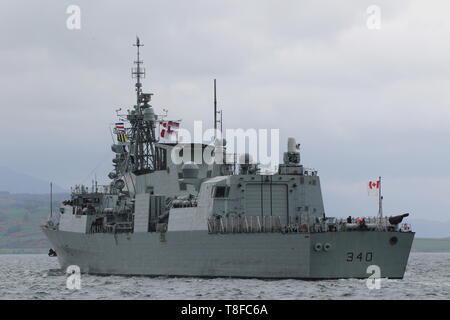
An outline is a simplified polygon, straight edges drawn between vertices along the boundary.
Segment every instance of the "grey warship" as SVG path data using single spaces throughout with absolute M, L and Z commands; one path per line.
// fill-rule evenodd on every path
M 51 243 L 62 270 L 76 264 L 84 273 L 112 275 L 279 278 L 318 279 L 367 278 L 372 274 L 367 270 L 371 266 L 379 267 L 381 278 L 403 278 L 415 233 L 402 220 L 407 214 L 388 217 L 382 215 L 381 207 L 379 216 L 359 218 L 335 218 L 326 216 L 322 198 L 320 179 L 317 171 L 304 167 L 300 158 L 300 146 L 293 138 L 289 138 L 282 162 L 274 174 L 262 174 L 258 166 L 245 155 L 238 161 L 227 161 L 226 144 L 223 139 L 216 139 L 212 144 L 163 142 L 157 136 L 157 126 L 161 118 L 150 104 L 152 94 L 143 93 L 141 80 L 145 74 L 139 51 L 142 44 L 136 39 L 137 59 L 132 72 L 135 78 L 136 102 L 125 115 L 118 115 L 122 125 L 116 133 L 118 138 L 111 147 L 114 154 L 113 169 L 109 174 L 110 184 L 101 187 L 96 183 L 89 187 L 78 185 L 72 188 L 71 198 L 63 202 L 58 212 L 41 228 Z M 218 160 L 212 163 L 204 161 L 174 161 L 173 154 L 182 156 L 209 151 Z

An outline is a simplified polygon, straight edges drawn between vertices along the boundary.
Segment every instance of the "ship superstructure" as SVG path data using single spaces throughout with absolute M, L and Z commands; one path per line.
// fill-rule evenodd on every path
M 156 133 L 163 117 L 157 114 L 150 104 L 152 95 L 142 91 L 141 80 L 145 74 L 140 57 L 141 42 L 136 39 L 137 59 L 132 72 L 135 78 L 136 103 L 125 115 L 120 115 L 115 130 L 117 141 L 111 148 L 114 153 L 113 169 L 108 176 L 112 182 L 106 186 L 76 186 L 72 191 L 71 199 L 64 201 L 60 209 L 59 221 L 45 224 L 42 229 L 52 243 L 62 268 L 77 264 L 83 272 L 103 274 L 189 276 L 216 276 L 317 279 L 322 278 L 367 278 L 370 274 L 367 268 L 372 265 L 379 266 L 382 277 L 403 278 L 414 235 L 407 224 L 401 225 L 404 216 L 336 219 L 325 214 L 318 171 L 304 167 L 300 158 L 300 145 L 290 137 L 283 160 L 275 174 L 261 174 L 258 164 L 252 162 L 249 155 L 242 155 L 239 162 L 230 160 L 224 139 L 216 139 L 212 144 L 165 142 L 159 140 Z M 206 152 L 224 160 L 211 163 L 194 156 Z M 180 158 L 190 160 L 179 162 L 174 160 Z

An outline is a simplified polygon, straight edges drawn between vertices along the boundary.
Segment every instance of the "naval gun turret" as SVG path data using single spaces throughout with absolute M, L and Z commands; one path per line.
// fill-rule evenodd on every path
M 389 219 L 388 220 L 391 225 L 397 225 L 401 223 L 403 219 L 404 218 L 409 216 L 409 213 L 405 213 L 405 214 L 389 217 Z

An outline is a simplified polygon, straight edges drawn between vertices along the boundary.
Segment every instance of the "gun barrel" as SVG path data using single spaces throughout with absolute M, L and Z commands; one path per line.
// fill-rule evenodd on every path
M 390 224 L 395 225 L 396 225 L 402 222 L 403 218 L 408 217 L 409 215 L 409 213 L 405 213 L 405 214 L 389 217 L 389 219 L 388 219 Z

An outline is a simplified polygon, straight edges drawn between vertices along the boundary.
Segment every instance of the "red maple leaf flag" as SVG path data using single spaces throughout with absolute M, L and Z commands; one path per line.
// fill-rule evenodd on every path
M 369 181 L 368 186 L 368 194 L 371 195 L 378 195 L 380 187 L 380 181 L 378 180 L 376 181 Z

